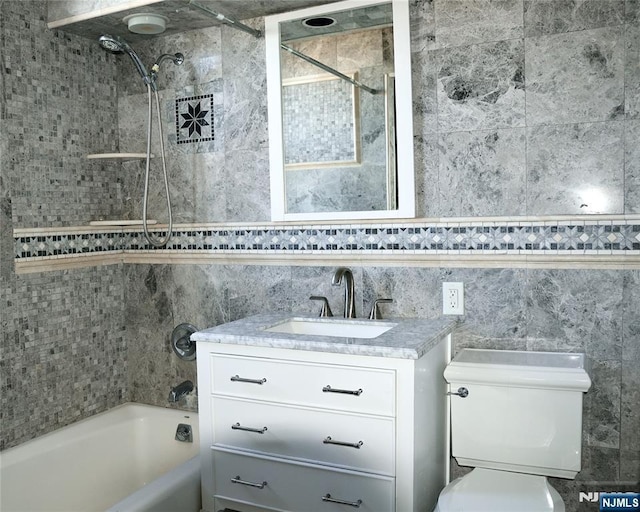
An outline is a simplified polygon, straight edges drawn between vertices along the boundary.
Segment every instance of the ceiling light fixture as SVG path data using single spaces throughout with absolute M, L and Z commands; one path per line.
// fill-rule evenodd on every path
M 150 13 L 139 13 L 129 15 L 123 18 L 123 22 L 127 23 L 129 31 L 138 34 L 146 34 L 150 35 L 159 34 L 165 31 L 167 21 L 169 21 L 167 17 L 161 15 Z
M 302 23 L 306 26 L 310 28 L 323 28 L 331 26 L 336 23 L 336 19 L 326 16 L 322 16 L 320 17 L 314 17 L 305 19 Z

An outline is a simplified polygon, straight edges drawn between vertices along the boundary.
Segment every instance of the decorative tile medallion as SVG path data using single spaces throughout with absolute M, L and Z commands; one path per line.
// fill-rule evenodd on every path
M 202 95 L 178 99 L 176 99 L 175 104 L 176 134 L 178 144 L 208 141 L 214 140 L 213 103 L 213 94 Z

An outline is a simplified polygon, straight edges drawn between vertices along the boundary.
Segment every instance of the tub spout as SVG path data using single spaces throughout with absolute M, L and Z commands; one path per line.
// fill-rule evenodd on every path
M 177 402 L 183 397 L 189 393 L 194 390 L 194 385 L 192 381 L 188 380 L 179 384 L 173 388 L 171 390 L 168 397 L 168 401 L 172 403 Z

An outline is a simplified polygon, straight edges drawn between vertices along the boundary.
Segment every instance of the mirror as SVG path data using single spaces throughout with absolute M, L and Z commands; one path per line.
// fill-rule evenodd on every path
M 272 221 L 355 219 L 408 218 L 415 216 L 409 17 L 408 0 L 349 0 L 267 17 L 265 21 L 266 36 Z

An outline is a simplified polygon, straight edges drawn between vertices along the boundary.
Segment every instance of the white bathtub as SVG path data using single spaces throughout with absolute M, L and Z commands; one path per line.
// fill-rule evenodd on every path
M 200 508 L 200 469 L 198 457 L 198 414 L 138 404 L 125 404 L 109 411 L 81 421 L 0 453 L 0 511 L 5 512 L 51 512 L 56 511 L 73 512 L 108 511 L 198 512 Z M 191 424 L 194 432 L 194 443 L 176 442 L 175 433 L 178 423 Z

